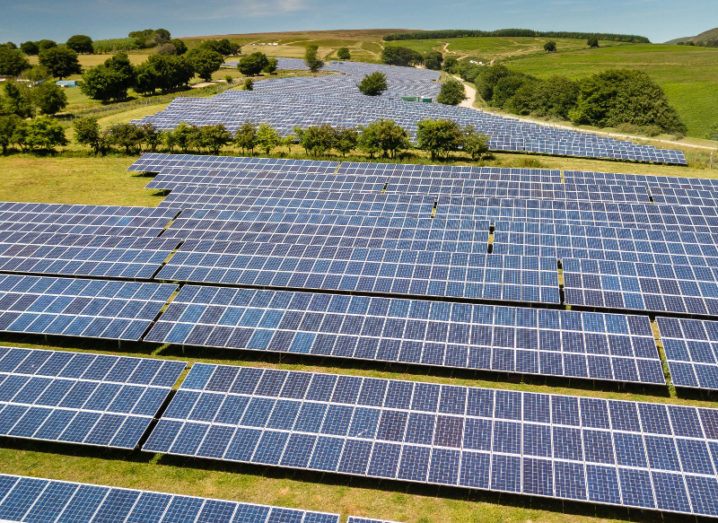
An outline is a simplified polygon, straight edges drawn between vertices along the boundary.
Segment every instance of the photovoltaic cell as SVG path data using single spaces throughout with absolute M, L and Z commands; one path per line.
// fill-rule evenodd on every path
M 339 515 L 254 504 L 119 488 L 7 475 L 0 475 L 0 518 L 4 521 L 86 523 L 104 521 L 136 523 L 156 523 L 172 521 L 226 523 L 339 523 Z
M 0 435 L 12 438 L 55 441 L 95 446 L 134 449 L 170 393 L 171 389 L 186 366 L 185 362 L 110 356 L 68 352 L 0 347 Z
M 676 318 L 658 317 L 657 321 L 673 383 L 678 387 L 718 390 L 718 322 Z
M 300 292 L 185 286 L 145 338 L 148 342 L 279 352 L 515 373 L 548 375 L 603 380 L 666 384 L 648 318 L 644 317 L 464 304 L 388 298 L 304 293 Z
M 145 445 L 144 451 L 360 476 L 478 489 L 701 515 L 718 515 L 718 484 L 715 468 L 718 439 L 718 411 L 713 409 L 452 386 L 403 381 L 252 368 L 195 364 Z

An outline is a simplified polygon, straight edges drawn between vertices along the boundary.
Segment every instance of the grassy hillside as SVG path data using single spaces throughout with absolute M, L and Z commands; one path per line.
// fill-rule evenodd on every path
M 715 99 L 718 88 L 718 49 L 671 45 L 633 44 L 607 47 L 593 50 L 583 49 L 549 54 L 543 53 L 513 58 L 509 63 L 510 68 L 542 77 L 561 75 L 577 79 L 611 68 L 624 68 L 641 70 L 647 73 L 664 88 L 672 104 L 677 110 L 688 127 L 688 136 L 704 137 L 712 125 L 718 123 L 718 104 Z

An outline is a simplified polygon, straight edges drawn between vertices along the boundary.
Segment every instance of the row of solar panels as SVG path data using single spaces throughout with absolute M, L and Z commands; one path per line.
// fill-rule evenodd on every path
M 708 516 L 718 516 L 718 409 L 520 392 L 392 380 L 232 366 L 194 364 L 141 449 L 149 452 L 394 480 L 504 492 Z M 112 406 L 120 396 L 105 389 L 130 383 L 169 383 L 176 380 L 185 363 L 62 352 L 4 348 L 0 354 L 0 433 L 4 436 L 133 449 L 127 439 L 97 438 L 97 434 L 124 434 L 121 423 L 109 424 L 104 418 L 126 418 L 133 415 Z M 12 494 L 18 480 L 0 479 L 0 517 L 15 510 L 27 515 L 49 484 L 40 480 Z M 112 505 L 124 516 L 135 507 L 141 494 L 125 490 Z M 70 504 L 76 488 L 55 503 L 56 512 Z M 110 493 L 105 490 L 97 492 L 96 511 Z M 219 514 L 234 514 L 239 507 L 232 505 Z M 21 386 L 2 386 L 10 380 L 26 383 Z M 209 502 L 195 501 L 198 512 Z M 132 443 L 138 445 L 145 426 Z M 164 403 L 170 388 L 162 387 Z
M 187 285 L 182 287 L 166 284 L 6 275 L 0 279 L 0 331 L 9 333 L 65 336 L 271 352 L 520 374 L 662 385 L 666 383 L 649 319 L 643 316 L 471 304 L 411 299 Z M 718 390 L 718 322 L 660 317 L 658 326 L 674 385 L 682 387 Z M 165 310 L 166 304 L 179 289 Z
M 39 523 L 90 523 L 105 522 L 152 523 L 191 522 L 202 523 L 339 523 L 340 515 L 326 513 L 181 495 L 120 488 L 2 474 L 0 478 L 0 520 L 10 522 Z M 349 516 L 346 523 L 386 523 L 390 522 L 355 516 Z

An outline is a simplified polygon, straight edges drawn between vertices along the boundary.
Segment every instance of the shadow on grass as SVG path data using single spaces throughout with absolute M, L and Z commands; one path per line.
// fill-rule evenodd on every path
M 153 459 L 153 455 L 149 453 L 144 453 L 138 450 L 115 449 L 107 447 L 98 447 L 69 443 L 42 441 L 25 440 L 2 436 L 0 439 L 0 447 L 7 449 L 65 456 L 99 459 L 137 463 L 145 463 L 149 464 Z
M 549 511 L 580 516 L 651 523 L 659 521 L 681 523 L 711 521 L 706 518 L 659 513 L 654 511 L 597 505 L 589 502 L 570 501 L 480 490 L 472 490 L 458 487 L 442 486 L 404 482 L 400 480 L 384 480 L 373 478 L 350 476 L 335 473 L 300 470 L 249 464 L 244 464 L 166 455 L 162 455 L 155 463 L 168 466 L 216 472 L 249 474 L 273 479 L 320 483 L 333 486 L 355 488 L 433 498 L 440 498 L 468 502 L 478 502 L 496 504 L 510 507 Z

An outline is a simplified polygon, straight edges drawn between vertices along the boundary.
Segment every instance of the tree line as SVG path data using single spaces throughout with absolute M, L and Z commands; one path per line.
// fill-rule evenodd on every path
M 488 105 L 517 115 L 543 117 L 567 121 L 580 125 L 589 125 L 601 128 L 610 127 L 651 135 L 666 133 L 684 136 L 686 127 L 675 109 L 671 106 L 663 89 L 644 72 L 632 70 L 608 70 L 577 81 L 560 76 L 542 79 L 526 74 L 514 71 L 503 65 L 479 66 L 467 61 L 447 60 L 444 67 L 450 73 L 460 75 L 464 80 L 475 84 L 478 94 Z
M 603 40 L 631 43 L 650 43 L 649 39 L 643 36 L 622 34 L 555 31 L 538 31 L 527 29 L 501 29 L 492 31 L 472 30 L 443 30 L 410 32 L 387 34 L 383 39 L 387 41 L 433 39 L 445 39 L 469 37 L 541 37 L 552 38 L 585 39 L 593 37 Z

